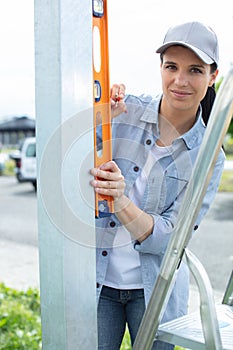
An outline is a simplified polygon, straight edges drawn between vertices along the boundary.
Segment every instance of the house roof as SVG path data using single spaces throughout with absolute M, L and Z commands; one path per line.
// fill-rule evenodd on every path
M 27 117 L 28 116 L 23 116 L 19 117 L 13 117 L 10 119 L 0 122 L 0 132 L 4 132 L 23 131 L 27 131 L 32 130 L 30 131 L 35 131 L 35 119 Z

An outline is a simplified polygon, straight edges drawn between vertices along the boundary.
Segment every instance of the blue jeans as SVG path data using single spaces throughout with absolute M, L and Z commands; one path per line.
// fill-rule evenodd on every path
M 144 289 L 126 290 L 120 290 L 104 286 L 103 286 L 100 297 L 98 308 L 98 350 L 119 350 L 120 348 L 125 331 L 126 323 L 129 330 L 132 345 L 133 345 L 145 310 Z M 152 350 L 173 350 L 175 346 L 159 341 L 155 341 Z

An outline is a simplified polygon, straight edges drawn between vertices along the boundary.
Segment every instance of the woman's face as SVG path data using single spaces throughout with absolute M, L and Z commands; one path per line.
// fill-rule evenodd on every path
M 182 46 L 170 46 L 165 52 L 163 56 L 163 61 L 161 64 L 161 71 L 163 94 L 163 100 L 169 109 L 196 113 L 198 107 L 201 101 L 205 96 L 208 86 L 212 86 L 216 78 L 218 71 L 211 73 L 211 65 L 206 64 L 195 55 L 194 52 L 187 48 Z

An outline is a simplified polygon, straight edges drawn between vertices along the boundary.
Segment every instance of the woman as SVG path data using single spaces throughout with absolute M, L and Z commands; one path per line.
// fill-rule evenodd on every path
M 114 85 L 112 89 L 112 110 L 113 160 L 91 170 L 94 179 L 92 185 L 97 193 L 113 196 L 115 213 L 109 217 L 97 219 L 97 283 L 98 305 L 98 328 L 99 350 L 116 350 L 120 348 L 126 325 L 127 324 L 133 344 L 144 312 L 149 300 L 170 237 L 174 228 L 179 210 L 204 134 L 206 126 L 203 120 L 207 121 L 213 102 L 209 97 L 218 73 L 218 43 L 215 33 L 209 28 L 198 22 L 189 22 L 170 28 L 165 37 L 163 45 L 157 49 L 161 59 L 162 94 L 156 97 L 142 95 L 138 97 L 129 95 L 123 99 L 125 91 L 124 85 Z M 163 318 L 163 323 L 187 313 L 189 277 L 186 265 L 182 263 Z M 196 223 L 194 227 L 195 231 L 214 198 L 219 185 L 225 157 L 221 150 Z M 154 341 L 153 350 L 170 350 L 175 346 L 158 341 Z

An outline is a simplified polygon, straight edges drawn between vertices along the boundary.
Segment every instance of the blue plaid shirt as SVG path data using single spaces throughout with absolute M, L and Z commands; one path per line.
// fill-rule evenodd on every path
M 206 128 L 201 117 L 201 105 L 196 122 L 190 130 L 176 139 L 173 143 L 173 151 L 168 155 L 158 160 L 154 165 L 149 175 L 145 191 L 139 208 L 153 216 L 154 222 L 153 233 L 141 243 L 135 242 L 134 246 L 140 255 L 142 277 L 145 295 L 145 300 L 147 305 L 156 280 L 163 257 L 170 237 L 173 231 L 186 188 L 191 176 L 192 171 Z M 150 96 L 137 96 L 128 95 L 125 100 L 127 106 L 128 114 L 123 113 L 112 121 L 112 136 L 113 158 L 120 168 L 125 178 L 126 184 L 125 194 L 127 195 L 138 177 L 147 159 L 149 152 L 159 137 L 158 114 L 161 95 L 154 98 Z M 97 299 L 104 281 L 108 263 L 108 257 L 117 229 L 121 224 L 114 214 L 108 217 L 96 219 L 97 261 Z M 187 313 L 188 298 L 189 276 L 186 264 L 182 262 L 172 293 L 163 318 L 164 322 Z M 221 150 L 215 165 L 214 171 L 194 227 L 194 232 L 198 227 L 202 218 L 206 213 L 217 192 L 225 160 L 225 153 Z M 98 137 L 99 147 L 101 147 L 101 139 Z

